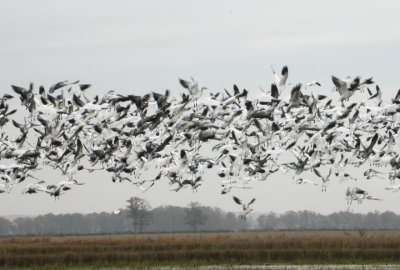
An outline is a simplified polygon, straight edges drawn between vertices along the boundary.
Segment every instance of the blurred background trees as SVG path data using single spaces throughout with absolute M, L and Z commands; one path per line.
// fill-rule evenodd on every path
M 193 232 L 197 231 L 199 227 L 200 226 L 204 225 L 207 219 L 207 217 L 203 212 L 201 205 L 197 202 L 191 202 L 185 210 L 185 215 L 184 219 L 185 223 L 186 224 L 190 227 Z
M 275 230 L 400 230 L 400 215 L 393 212 L 371 212 L 367 214 L 358 214 L 347 212 L 338 212 L 326 215 L 308 211 L 290 211 L 282 214 L 272 213 L 259 214 L 255 213 L 244 220 L 239 217 L 240 213 L 225 212 L 216 207 L 203 206 L 196 202 L 192 202 L 186 207 L 181 207 L 168 205 L 152 208 L 146 200 L 138 197 L 132 197 L 127 201 L 128 205 L 117 214 L 106 212 L 87 214 L 74 213 L 70 214 L 48 214 L 35 217 L 26 217 L 22 216 L 10 218 L 0 217 L 0 236 L 17 235 L 50 235 L 100 234 L 162 232 L 214 231 Z
M 142 198 L 136 197 L 131 197 L 128 201 L 127 199 L 128 204 L 127 209 L 127 216 L 131 219 L 133 230 L 135 233 L 142 232 L 144 228 L 152 223 L 152 219 L 153 215 L 150 211 L 151 207 L 148 201 Z

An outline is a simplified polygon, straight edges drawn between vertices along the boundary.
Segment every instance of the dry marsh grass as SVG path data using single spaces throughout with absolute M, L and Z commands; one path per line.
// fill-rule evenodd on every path
M 185 265 L 189 266 L 227 264 L 286 264 L 290 263 L 307 264 L 375 263 L 379 264 L 390 263 L 395 264 L 400 263 L 400 234 L 367 234 L 363 236 L 355 234 L 265 234 L 259 233 L 239 234 L 197 234 L 171 235 L 161 234 L 153 235 L 93 237 L 20 237 L 4 238 L 0 240 L 0 268 L 5 267 L 11 268 L 22 267 L 49 267 L 53 269 L 60 267 L 91 266 L 127 266 L 138 267 L 164 265 Z

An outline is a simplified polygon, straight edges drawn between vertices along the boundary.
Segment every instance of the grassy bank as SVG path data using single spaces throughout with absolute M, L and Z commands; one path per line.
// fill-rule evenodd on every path
M 0 268 L 33 267 L 40 269 L 46 267 L 50 269 L 92 266 L 129 266 L 133 267 L 160 266 L 171 266 L 175 265 L 190 266 L 228 264 L 346 264 L 350 263 L 359 264 L 400 264 L 400 235 L 394 234 L 343 235 L 315 234 L 294 235 L 286 234 L 238 234 L 214 234 L 156 235 L 150 236 L 146 235 L 119 237 L 21 237 L 5 238 L 0 241 Z

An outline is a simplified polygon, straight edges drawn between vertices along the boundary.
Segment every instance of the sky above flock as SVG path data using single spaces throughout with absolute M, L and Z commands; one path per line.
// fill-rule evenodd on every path
M 259 87 L 268 88 L 273 79 L 270 64 L 278 70 L 284 65 L 289 65 L 289 81 L 294 83 L 318 80 L 324 85 L 317 93 L 332 95 L 331 74 L 340 77 L 360 75 L 364 77 L 373 76 L 387 98 L 393 97 L 400 86 L 400 27 L 400 1 L 313 1 L 309 0 L 299 1 L 106 1 L 95 0 L 77 1 L 0 1 L 0 95 L 11 91 L 10 84 L 26 86 L 31 82 L 48 86 L 58 81 L 69 80 L 92 84 L 92 94 L 102 94 L 112 89 L 122 94 L 141 94 L 169 89 L 174 93 L 182 92 L 177 78 L 194 78 L 213 92 L 219 91 L 235 83 L 255 94 L 259 92 Z M 0 215 L 88 212 L 108 211 L 125 206 L 128 198 L 134 196 L 146 198 L 153 207 L 160 205 L 176 205 L 185 206 L 192 201 L 199 201 L 202 205 L 216 206 L 228 211 L 239 211 L 238 206 L 233 203 L 231 194 L 235 194 L 246 200 L 257 197 L 254 210 L 258 212 L 300 210 L 309 210 L 324 213 L 346 210 L 345 193 L 347 186 L 358 186 L 385 200 L 378 202 L 368 202 L 350 209 L 355 212 L 382 211 L 388 210 L 400 213 L 400 194 L 394 194 L 382 188 L 390 184 L 388 180 L 361 181 L 357 183 L 332 183 L 325 194 L 316 187 L 295 185 L 288 176 L 278 174 L 265 182 L 255 183 L 253 189 L 236 191 L 224 196 L 220 195 L 220 181 L 212 174 L 203 186 L 195 193 L 189 189 L 176 193 L 164 182 L 144 193 L 130 183 L 115 184 L 105 173 L 84 174 L 86 185 L 75 188 L 58 201 L 43 194 L 31 196 L 20 194 L 23 186 L 17 186 L 11 193 L 0 195 Z M 44 176 L 56 178 L 58 174 L 46 172 Z

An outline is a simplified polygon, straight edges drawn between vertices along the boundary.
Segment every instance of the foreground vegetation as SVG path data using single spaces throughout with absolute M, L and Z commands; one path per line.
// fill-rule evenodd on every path
M 189 266 L 228 264 L 345 264 L 351 263 L 360 264 L 400 264 L 400 235 L 389 233 L 360 234 L 318 233 L 309 234 L 231 233 L 222 234 L 207 234 L 141 235 L 73 237 L 20 237 L 4 238 L 0 240 L 0 268 L 35 267 L 39 269 L 50 269 L 91 266 L 129 266 L 134 267 L 157 266 L 170 266 L 174 265 Z

